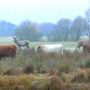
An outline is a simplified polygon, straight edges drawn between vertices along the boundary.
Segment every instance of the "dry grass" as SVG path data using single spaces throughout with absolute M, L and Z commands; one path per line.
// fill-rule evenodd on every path
M 60 78 L 55 76 L 41 75 L 37 74 L 39 75 L 26 75 L 12 76 L 0 76 L 0 87 L 4 88 L 1 90 L 65 90 L 63 82 Z
M 90 58 L 89 54 L 87 54 L 79 52 L 74 52 L 64 51 L 64 54 L 62 55 L 59 53 L 55 54 L 57 53 L 36 53 L 34 49 L 30 50 L 23 50 L 17 51 L 17 56 L 14 58 L 3 58 L 0 62 L 0 75 L 1 73 L 0 80 L 0 90 L 89 90 L 90 80 L 90 63 Z M 83 87 L 81 86 L 82 84 L 83 86 Z

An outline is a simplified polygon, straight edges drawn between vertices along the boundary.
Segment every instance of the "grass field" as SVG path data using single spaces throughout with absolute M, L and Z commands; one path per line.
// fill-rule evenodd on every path
M 77 46 L 77 42 L 30 42 L 30 47 L 36 47 L 39 45 L 41 45 L 47 43 L 61 43 L 65 46 L 64 47 L 65 50 L 63 55 L 62 55 L 59 53 L 37 53 L 30 49 L 25 49 L 23 50 L 17 49 L 17 52 L 16 57 L 12 58 L 11 57 L 3 58 L 0 61 L 0 90 L 89 90 L 90 88 L 90 57 L 89 53 L 87 54 L 80 52 L 70 52 L 74 50 L 75 50 L 76 46 Z M 13 40 L 10 37 L 9 39 L 5 38 L 0 38 L 0 44 L 14 44 Z

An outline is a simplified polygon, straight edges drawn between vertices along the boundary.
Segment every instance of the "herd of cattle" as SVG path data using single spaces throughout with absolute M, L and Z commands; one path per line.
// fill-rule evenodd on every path
M 12 57 L 16 56 L 16 51 L 18 45 L 19 49 L 21 46 L 27 46 L 25 47 L 29 48 L 29 41 L 25 40 L 21 41 L 19 40 L 15 37 L 13 37 L 14 41 L 14 43 L 17 45 L 0 45 L 0 58 L 5 57 Z M 62 55 L 63 53 L 63 44 L 43 44 L 45 45 L 41 45 L 39 46 L 35 49 L 37 53 L 38 52 L 43 51 L 47 53 L 48 52 L 52 52 L 59 53 L 59 51 Z M 89 51 L 88 52 L 90 51 L 90 41 L 79 41 L 77 46 L 76 49 L 76 50 L 81 48 L 82 46 L 83 48 L 83 52 Z

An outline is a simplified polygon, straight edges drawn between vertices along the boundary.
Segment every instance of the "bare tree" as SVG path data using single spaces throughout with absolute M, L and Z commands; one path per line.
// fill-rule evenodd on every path
M 89 8 L 86 12 L 86 17 L 88 28 L 88 32 L 89 40 L 90 42 L 90 10 Z

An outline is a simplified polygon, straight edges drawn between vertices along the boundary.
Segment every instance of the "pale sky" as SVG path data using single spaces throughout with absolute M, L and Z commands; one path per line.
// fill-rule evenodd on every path
M 90 2 L 89 4 L 89 0 L 0 0 L 0 20 L 5 20 L 12 23 L 17 24 L 18 24 L 24 20 L 28 20 L 27 19 L 32 21 L 35 22 L 40 22 L 38 23 L 46 22 L 50 22 L 55 23 L 62 18 L 67 18 L 74 19 L 75 17 L 81 15 L 79 16 L 83 16 L 85 15 L 85 11 L 89 8 Z

